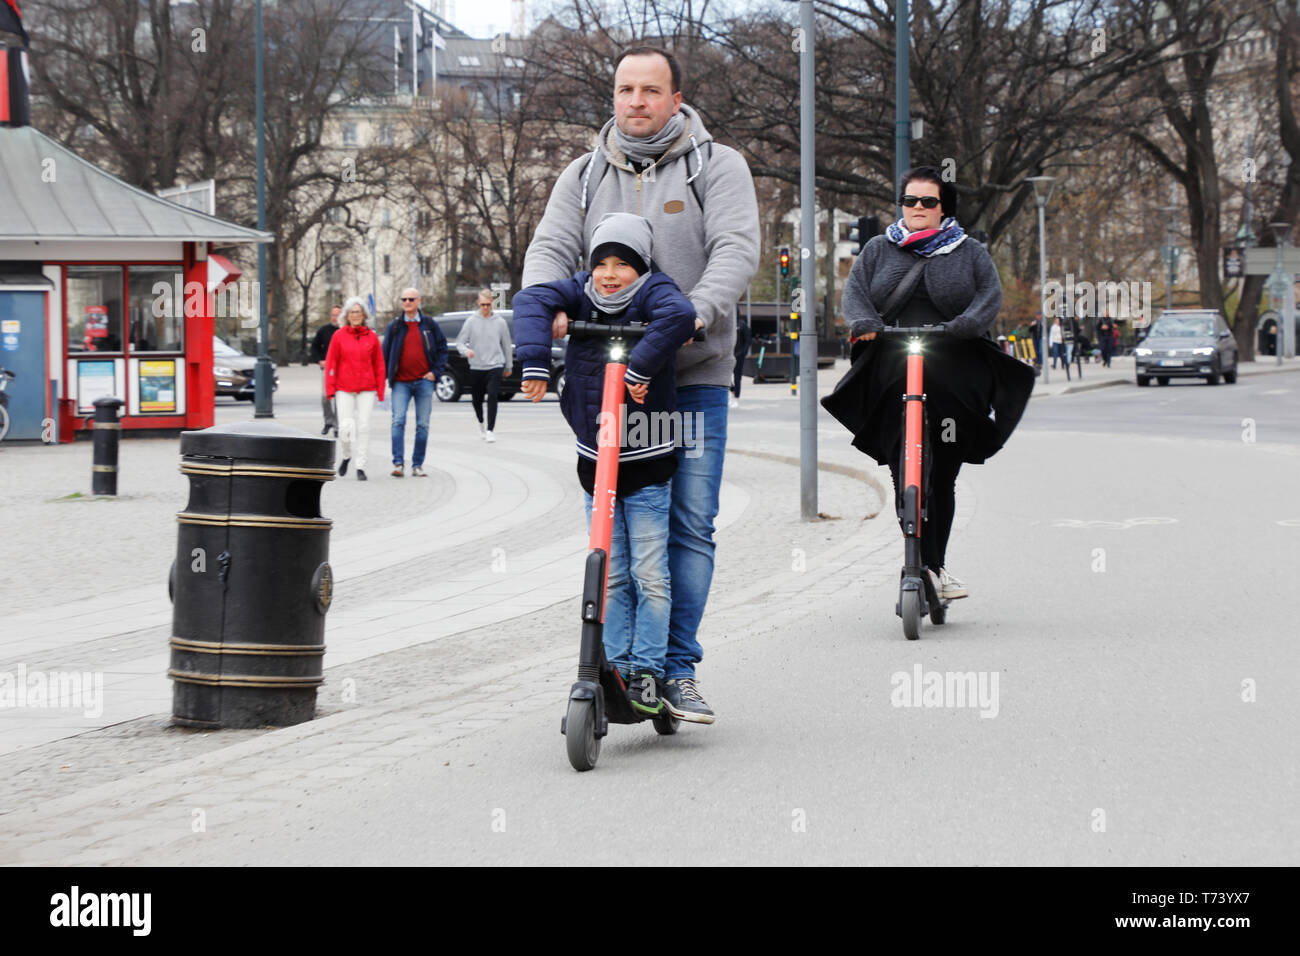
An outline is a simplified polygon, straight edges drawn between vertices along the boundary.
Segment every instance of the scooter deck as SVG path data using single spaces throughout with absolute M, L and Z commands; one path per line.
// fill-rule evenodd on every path
M 654 715 L 648 715 L 636 710 L 627 699 L 626 687 L 616 667 L 605 662 L 601 674 L 601 684 L 604 692 L 605 714 L 608 722 L 618 724 L 633 724 L 654 719 Z

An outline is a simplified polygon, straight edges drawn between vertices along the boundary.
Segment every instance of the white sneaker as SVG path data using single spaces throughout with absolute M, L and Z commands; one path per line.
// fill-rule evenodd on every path
M 951 600 L 968 597 L 968 590 L 965 584 L 948 572 L 946 568 L 942 568 L 939 575 L 940 585 L 940 595 L 943 600 Z
M 481 438 L 485 438 L 485 434 L 486 430 L 485 425 L 483 421 L 478 421 L 477 423 Z
M 485 441 L 489 443 L 494 443 L 495 439 L 492 430 L 485 430 L 484 435 Z

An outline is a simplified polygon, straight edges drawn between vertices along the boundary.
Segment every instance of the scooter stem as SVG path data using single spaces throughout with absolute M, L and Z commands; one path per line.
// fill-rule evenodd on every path
M 610 360 L 605 367 L 600 418 L 598 424 L 597 447 L 598 455 L 593 490 L 592 519 L 589 545 L 590 549 L 599 549 L 610 555 L 615 507 L 620 445 L 620 437 L 623 433 L 626 408 L 623 401 L 626 364 Z M 605 579 L 602 583 L 602 595 L 607 589 L 608 560 Z

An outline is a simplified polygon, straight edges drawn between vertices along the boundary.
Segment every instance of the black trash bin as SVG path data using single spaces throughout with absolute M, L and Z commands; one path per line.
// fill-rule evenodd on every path
M 173 721 L 181 725 L 212 728 L 292 725 L 314 717 L 316 690 L 322 681 L 325 616 L 332 599 L 333 580 L 328 561 L 329 520 L 319 514 L 322 484 L 334 477 L 334 442 L 274 423 L 240 423 L 181 433 L 182 472 L 190 478 L 190 498 L 179 516 L 178 545 L 169 583 L 174 603 L 169 678 L 174 681 Z

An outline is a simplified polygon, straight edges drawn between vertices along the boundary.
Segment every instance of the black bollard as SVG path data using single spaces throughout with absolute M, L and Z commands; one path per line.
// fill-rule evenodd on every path
M 118 419 L 118 410 L 124 403 L 119 399 L 111 397 L 102 397 L 94 400 L 92 490 L 94 495 L 117 495 L 118 454 L 121 425 Z

